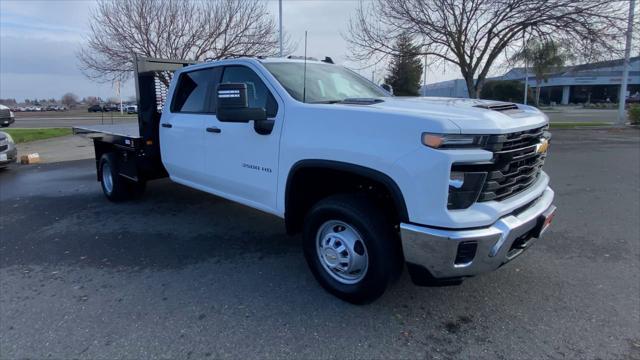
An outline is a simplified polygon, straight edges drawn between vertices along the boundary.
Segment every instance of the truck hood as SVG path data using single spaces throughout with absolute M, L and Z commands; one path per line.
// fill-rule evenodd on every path
M 515 132 L 542 126 L 548 123 L 548 117 L 536 108 L 521 104 L 517 104 L 486 100 L 450 98 L 432 97 L 388 97 L 380 99 L 385 101 L 366 105 L 354 105 L 346 104 L 342 106 L 366 106 L 381 112 L 403 115 L 428 119 L 432 121 L 447 121 L 452 123 L 458 128 L 460 133 L 475 134 L 504 133 Z

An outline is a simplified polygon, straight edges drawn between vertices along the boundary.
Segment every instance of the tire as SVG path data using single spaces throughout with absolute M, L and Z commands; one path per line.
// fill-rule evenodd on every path
M 380 297 L 385 291 L 399 276 L 402 270 L 402 254 L 399 237 L 393 226 L 375 202 L 367 197 L 356 194 L 340 194 L 331 196 L 320 201 L 310 210 L 305 219 L 303 238 L 303 248 L 306 260 L 314 276 L 324 289 L 341 299 L 354 304 L 363 304 L 371 302 Z M 366 266 L 362 266 L 363 258 L 366 259 Z
M 101 155 L 100 164 L 99 171 L 101 187 L 105 196 L 111 201 L 118 202 L 129 200 L 141 196 L 145 189 L 146 185 L 144 182 L 134 182 L 119 175 L 117 158 L 115 154 L 111 153 Z

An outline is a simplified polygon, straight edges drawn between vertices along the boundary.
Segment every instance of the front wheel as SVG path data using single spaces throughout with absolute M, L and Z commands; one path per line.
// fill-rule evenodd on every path
M 381 296 L 389 285 L 397 278 L 402 268 L 402 257 L 398 235 L 389 221 L 376 203 L 365 196 L 347 194 L 328 197 L 315 205 L 306 217 L 304 235 L 304 251 L 307 262 L 316 279 L 327 291 L 348 302 L 359 304 L 371 302 Z

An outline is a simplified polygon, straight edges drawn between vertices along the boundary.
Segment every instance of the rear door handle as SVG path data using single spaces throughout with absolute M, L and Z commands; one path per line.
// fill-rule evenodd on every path
M 172 124 L 168 123 L 162 123 L 161 126 L 165 128 L 172 128 Z
M 220 129 L 216 127 L 207 127 L 206 130 L 207 132 L 214 133 L 221 133 L 221 129 Z

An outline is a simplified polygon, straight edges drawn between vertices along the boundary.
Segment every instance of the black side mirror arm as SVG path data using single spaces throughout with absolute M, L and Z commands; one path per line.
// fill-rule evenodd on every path
M 255 120 L 254 123 L 254 129 L 258 134 L 263 135 L 270 135 L 273 130 L 275 124 L 275 120 L 271 119 L 264 119 L 262 120 Z

